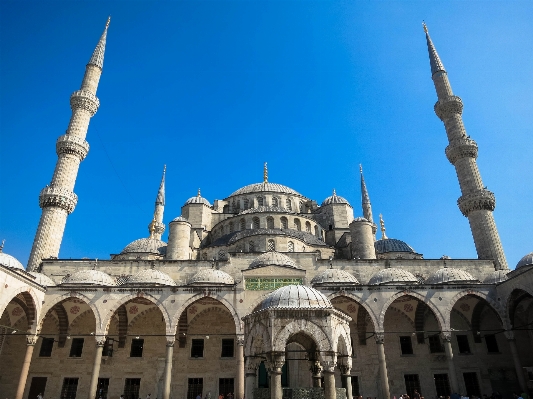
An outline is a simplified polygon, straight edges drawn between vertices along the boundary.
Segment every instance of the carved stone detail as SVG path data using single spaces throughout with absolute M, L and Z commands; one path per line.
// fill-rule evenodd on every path
M 374 337 L 376 342 L 376 344 L 384 344 L 384 341 L 385 335 L 382 331 L 381 333 L 375 333 Z
M 39 205 L 41 208 L 50 207 L 59 207 L 65 210 L 69 214 L 73 212 L 77 203 L 78 198 L 76 194 L 64 188 L 58 187 L 53 187 L 47 186 L 41 190 L 39 198 Z
M 89 112 L 92 116 L 96 113 L 98 109 L 100 104 L 98 99 L 92 92 L 85 90 L 79 90 L 74 92 L 73 92 L 70 98 L 70 104 L 73 111 L 77 109 L 83 109 Z
M 482 189 L 469 194 L 464 195 L 459 198 L 457 202 L 460 210 L 466 218 L 470 212 L 477 210 L 485 210 L 494 211 L 496 203 L 495 196 L 492 192 L 486 189 Z
M 244 341 L 244 336 L 242 335 L 238 335 L 236 339 L 236 344 L 239 346 L 244 346 L 245 340 Z
M 33 336 L 26 336 L 26 342 L 28 346 L 33 346 L 37 343 L 38 337 L 39 336 L 35 336 L 31 335 Z
M 174 347 L 175 342 L 175 338 L 174 336 L 172 337 L 167 337 L 166 340 L 166 347 Z
M 69 134 L 64 135 L 59 137 L 56 142 L 56 151 L 57 155 L 64 154 L 69 154 L 78 156 L 81 162 L 85 158 L 89 150 L 89 143 L 85 140 L 79 137 L 74 136 Z
M 504 334 L 507 339 L 507 340 L 511 341 L 516 339 L 515 338 L 514 331 L 513 331 L 507 330 L 509 331 L 505 331 Z
M 267 367 L 270 373 L 271 372 L 281 372 L 281 369 L 285 363 L 285 353 L 273 352 L 267 354 Z
M 103 347 L 105 345 L 107 336 L 97 336 L 96 339 L 96 346 L 99 347 Z
M 478 148 L 477 143 L 473 140 L 469 138 L 455 140 L 446 147 L 445 152 L 448 159 L 450 163 L 454 165 L 457 160 L 468 157 L 476 159 L 478 155 Z
M 434 110 L 439 119 L 443 120 L 454 114 L 458 114 L 461 115 L 463 110 L 463 104 L 461 98 L 457 96 L 449 96 L 436 102 L 434 106 Z
M 311 373 L 316 376 L 317 375 L 318 375 L 322 372 L 322 368 L 320 362 L 315 362 L 311 364 L 310 369 Z
M 256 375 L 256 370 L 260 363 L 260 358 L 251 357 L 247 357 L 245 361 L 245 368 L 246 374 L 252 375 Z
M 340 370 L 342 375 L 350 375 L 351 373 L 351 367 L 343 364 L 338 366 Z
M 451 342 L 452 337 L 452 333 L 448 331 L 444 331 L 442 332 L 441 333 L 441 338 L 443 341 L 444 342 Z

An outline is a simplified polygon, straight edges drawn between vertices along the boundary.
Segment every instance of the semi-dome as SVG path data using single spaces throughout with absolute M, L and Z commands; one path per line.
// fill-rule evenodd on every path
M 194 275 L 190 280 L 188 284 L 191 285 L 234 285 L 234 279 L 227 273 L 220 270 L 214 269 L 203 269 Z
M 53 280 L 44 274 L 36 272 L 29 272 L 34 278 L 35 276 L 35 282 L 40 285 L 43 286 L 55 286 L 56 284 Z
M 337 195 L 335 190 L 333 190 L 333 195 L 328 197 L 322 202 L 321 206 L 324 206 L 332 204 L 346 204 L 351 206 L 347 200 L 343 197 Z
M 161 255 L 164 255 L 166 252 L 167 243 L 155 238 L 150 237 L 148 238 L 142 238 L 135 241 L 129 244 L 122 250 L 121 254 L 140 253 L 149 253 Z
M 533 252 L 532 252 L 521 258 L 521 259 L 517 264 L 515 269 L 526 266 L 530 266 L 533 265 Z
M 376 285 L 399 284 L 418 284 L 419 280 L 411 273 L 405 270 L 397 268 L 387 268 L 381 270 L 373 276 L 371 278 L 368 283 L 370 285 Z
M 486 277 L 484 281 L 485 284 L 497 284 L 507 280 L 507 276 L 508 270 L 496 270 Z
M 190 223 L 187 219 L 182 216 L 179 216 L 175 218 L 169 223 L 178 222 L 185 222 L 190 224 Z
M 176 286 L 175 281 L 169 276 L 167 274 L 155 269 L 144 269 L 133 275 L 128 278 L 124 283 L 126 285 L 136 285 L 140 284 L 144 285 L 148 284 L 153 285 Z
M 63 278 L 61 284 L 80 284 L 87 285 L 110 286 L 116 286 L 116 282 L 112 277 L 105 273 L 101 271 L 95 270 L 81 270 Z
M 281 253 L 272 251 L 262 254 L 253 260 L 248 268 L 251 269 L 257 268 L 274 265 L 275 266 L 279 266 L 295 268 L 301 268 L 289 257 Z
M 385 238 L 387 239 L 382 239 L 375 241 L 374 245 L 377 253 L 382 254 L 380 253 L 397 252 L 402 252 L 415 253 L 414 249 L 407 244 L 403 241 L 397 239 Z
M 229 197 L 246 194 L 264 192 L 274 192 L 278 193 L 289 194 L 298 196 L 303 197 L 300 193 L 286 186 L 279 184 L 267 182 L 262 182 L 248 185 L 239 189 L 232 193 Z
M 301 285 L 288 285 L 278 289 L 270 294 L 261 302 L 260 309 L 261 310 L 269 308 L 312 308 L 327 309 L 332 308 L 331 302 L 329 300 L 324 294 L 313 288 Z
M 346 271 L 334 268 L 330 268 L 316 275 L 311 281 L 311 286 L 324 286 L 331 285 L 338 286 L 342 285 L 345 286 L 356 285 L 360 284 L 356 277 L 350 273 Z
M 24 266 L 14 257 L 8 254 L 1 252 L 1 248 L 0 250 L 0 265 L 6 266 L 7 267 L 25 270 Z
M 445 267 L 438 270 L 432 274 L 425 280 L 425 284 L 445 284 L 474 283 L 478 283 L 479 281 L 466 271 L 460 269 L 450 268 Z

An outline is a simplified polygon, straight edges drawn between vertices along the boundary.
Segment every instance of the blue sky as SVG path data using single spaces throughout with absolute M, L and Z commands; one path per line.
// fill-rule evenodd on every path
M 485 185 L 497 195 L 495 218 L 511 269 L 524 254 L 532 251 L 533 90 L 533 1 L 375 1 L 183 1 L 51 2 L 1 1 L 0 6 L 0 166 L 2 178 L 0 197 L 0 238 L 6 238 L 5 251 L 26 264 L 39 218 L 38 193 L 51 179 L 56 160 L 55 140 L 66 131 L 70 116 L 69 95 L 79 88 L 86 64 L 102 32 L 107 16 L 111 16 L 103 74 L 98 91 L 101 107 L 90 123 L 87 139 L 91 146 L 88 157 L 82 162 L 75 189 L 80 201 L 68 220 L 59 257 L 69 258 L 94 257 L 105 259 L 139 237 L 146 237 L 163 164 L 167 164 L 167 201 L 165 223 L 179 215 L 182 204 L 200 188 L 207 200 L 222 199 L 242 186 L 261 181 L 263 162 L 268 161 L 270 181 L 286 185 L 321 203 L 334 189 L 352 203 L 356 216 L 361 214 L 358 164 L 362 162 L 375 216 L 383 213 L 389 237 L 403 239 L 427 258 L 476 258 L 476 254 L 467 219 L 460 214 L 455 201 L 461 195 L 455 172 L 443 153 L 447 143 L 443 125 L 432 110 L 436 97 L 431 78 L 422 21 L 426 20 L 434 43 L 448 72 L 454 92 L 465 102 L 464 121 L 468 133 L 479 145 L 478 163 Z

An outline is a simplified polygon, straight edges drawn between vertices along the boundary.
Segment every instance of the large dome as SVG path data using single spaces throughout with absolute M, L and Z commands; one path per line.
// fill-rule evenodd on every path
M 295 268 L 300 268 L 291 258 L 281 253 L 273 251 L 269 251 L 259 256 L 253 260 L 248 268 L 251 269 L 257 268 L 274 265 L 279 266 Z
M 467 272 L 460 269 L 450 268 L 445 267 L 436 271 L 427 278 L 424 283 L 433 285 L 438 284 L 447 284 L 451 283 L 455 284 L 462 283 L 476 283 L 480 282 Z
M 87 285 L 110 286 L 116 286 L 116 282 L 112 277 L 105 273 L 101 271 L 95 270 L 81 270 L 69 276 L 63 277 L 62 284 L 80 284 Z
M 220 270 L 214 269 L 203 269 L 194 275 L 189 281 L 189 285 L 234 285 L 234 279 L 227 273 Z
M 416 253 L 415 252 L 412 247 L 403 241 L 396 239 L 386 238 L 388 239 L 382 239 L 375 241 L 374 245 L 377 253 L 400 252 Z
M 261 183 L 257 183 L 248 185 L 239 189 L 231 194 L 229 197 L 245 194 L 264 192 L 273 192 L 286 194 L 290 194 L 298 196 L 303 197 L 300 193 L 286 186 L 279 184 L 267 182 L 263 182 Z
M 0 265 L 6 266 L 7 267 L 25 270 L 24 266 L 14 257 L 5 253 L 1 252 L 0 253 Z
M 317 290 L 303 285 L 289 285 L 280 288 L 270 294 L 261 302 L 260 309 L 261 310 L 269 308 L 313 308 L 326 309 L 333 308 L 328 298 L 323 294 Z
M 340 286 L 345 286 L 356 285 L 360 284 L 358 280 L 350 273 L 339 269 L 331 268 L 324 271 L 316 275 L 311 281 L 311 286 L 325 286 L 329 285 Z
M 485 278 L 484 283 L 487 284 L 497 284 L 507 280 L 507 276 L 508 270 L 497 270 L 493 272 L 489 275 L 489 276 Z
M 373 276 L 371 278 L 368 283 L 370 285 L 376 285 L 399 284 L 403 284 L 407 283 L 412 284 L 418 284 L 419 282 L 417 278 L 411 273 L 405 270 L 397 268 L 387 268 L 381 270 Z
M 134 241 L 129 244 L 122 250 L 121 254 L 138 253 L 149 253 L 161 255 L 165 255 L 166 251 L 167 244 L 163 241 L 153 238 L 144 238 Z
M 337 195 L 334 189 L 333 191 L 333 195 L 329 197 L 328 197 L 322 202 L 321 206 L 324 206 L 332 204 L 346 204 L 351 206 L 347 200 L 343 197 Z
M 175 281 L 168 275 L 158 270 L 154 269 L 144 269 L 133 275 L 128 278 L 124 284 L 130 285 L 145 284 L 157 285 L 172 286 L 176 285 Z
M 35 277 L 35 282 L 40 285 L 43 286 L 55 286 L 56 284 L 54 281 L 44 274 L 36 272 L 30 272 L 28 273 Z
M 532 252 L 521 258 L 521 259 L 517 264 L 515 269 L 526 266 L 530 266 L 533 265 L 533 252 Z

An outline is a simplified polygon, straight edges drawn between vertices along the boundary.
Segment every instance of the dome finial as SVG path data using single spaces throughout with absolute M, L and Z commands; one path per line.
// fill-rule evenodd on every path
M 155 215 L 152 221 L 149 226 L 150 236 L 150 238 L 154 238 L 155 232 L 155 230 L 156 222 Z
M 382 214 L 379 215 L 380 219 L 380 223 L 382 236 L 381 239 L 383 240 L 388 239 L 385 232 L 386 231 L 385 224 L 383 219 Z
M 336 196 L 336 191 L 334 187 L 333 189 L 332 196 Z
M 198 188 L 197 197 L 201 197 L 201 192 L 200 188 Z
M 265 162 L 264 165 L 264 182 L 267 183 L 268 181 L 268 173 L 267 162 Z

